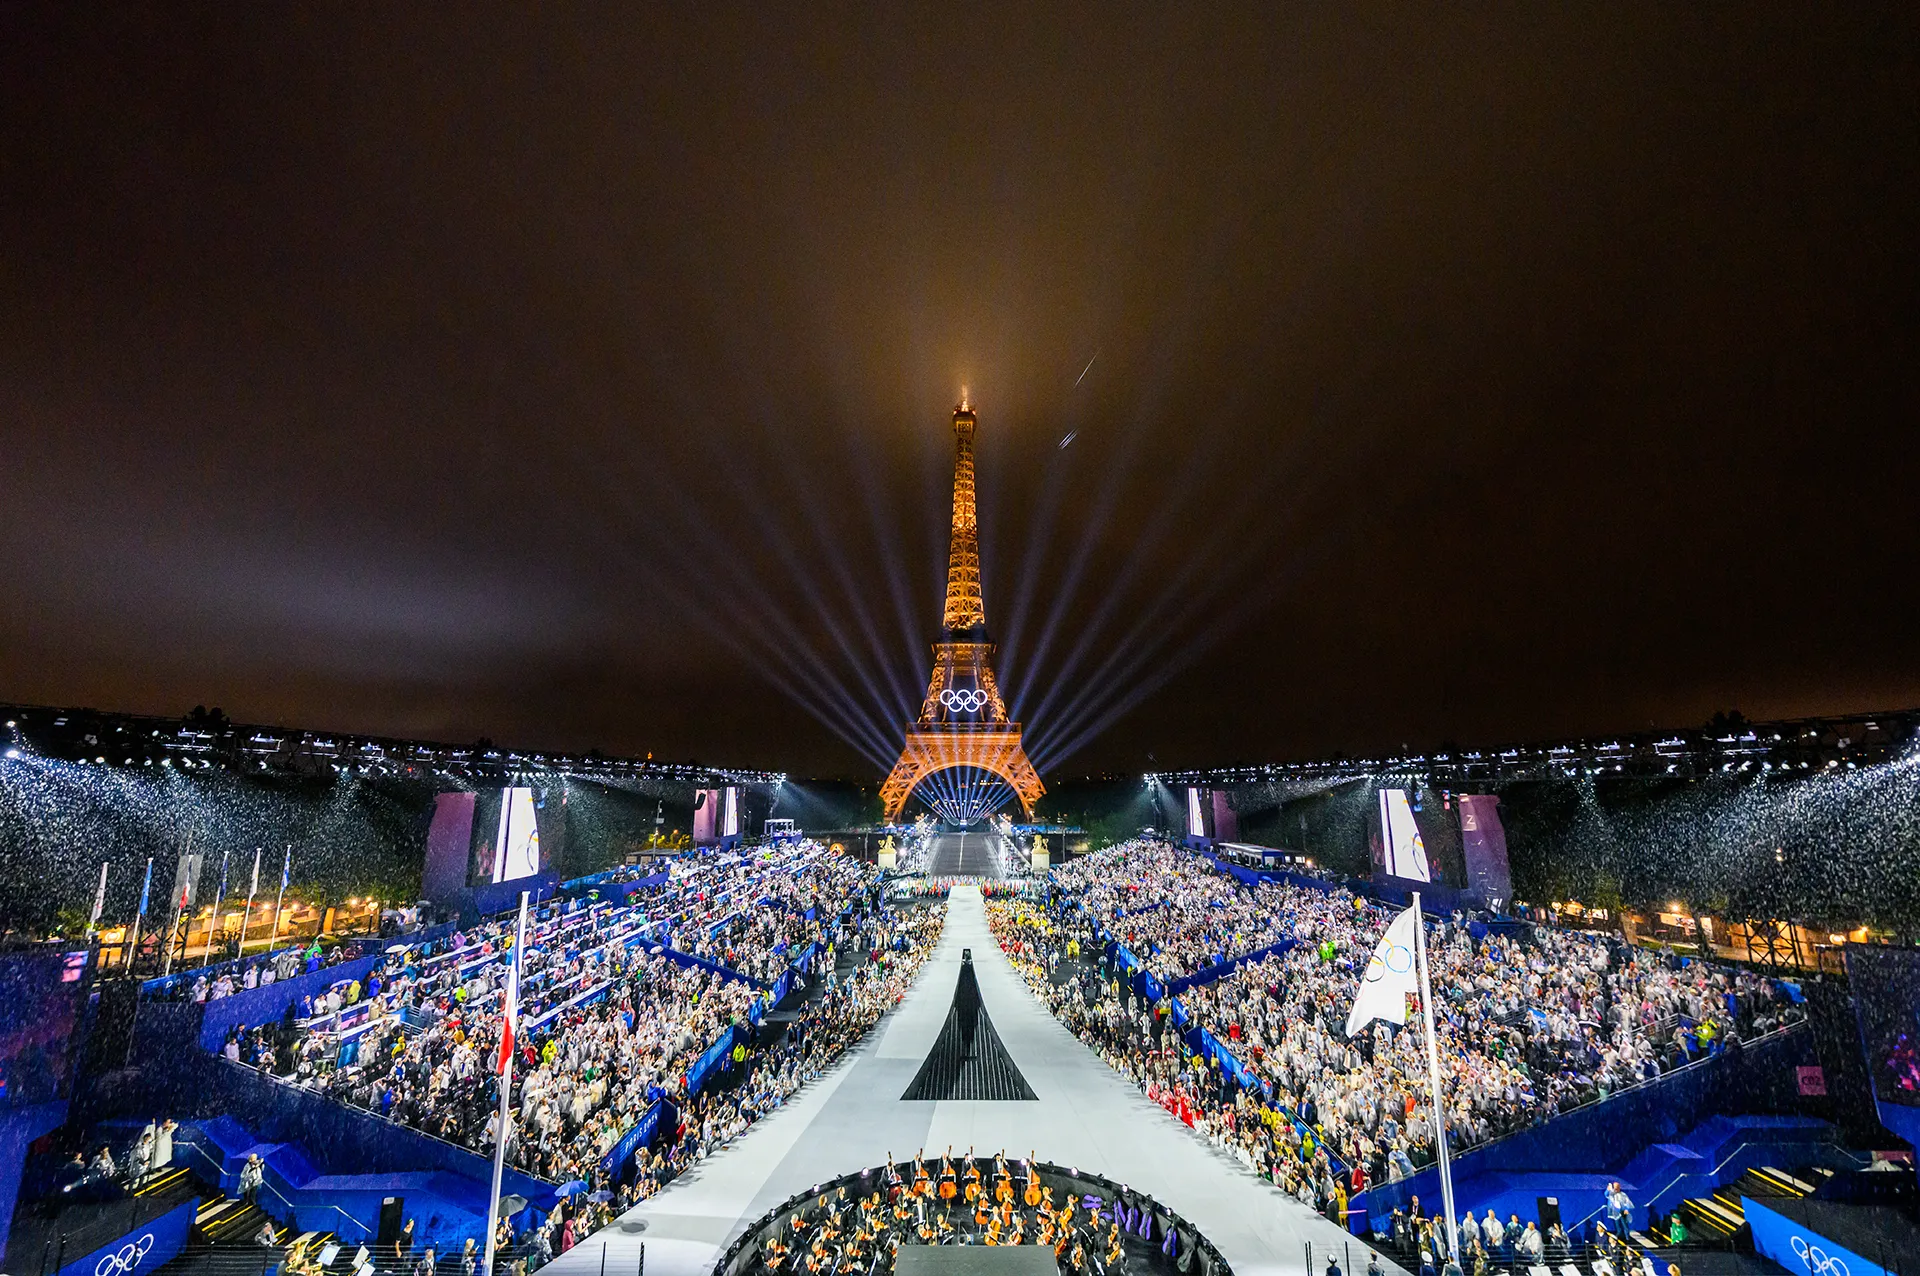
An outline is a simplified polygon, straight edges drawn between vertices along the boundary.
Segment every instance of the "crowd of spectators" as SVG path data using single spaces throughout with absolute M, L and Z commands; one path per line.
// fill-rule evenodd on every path
M 1090 921 L 1109 932 L 1163 981 L 1185 977 L 1228 956 L 1261 948 L 1285 936 L 1285 922 L 1264 892 L 1244 889 L 1231 876 L 1215 871 L 1209 861 L 1157 839 L 1140 838 L 1076 860 L 1052 874 L 1055 883 Z
M 1048 910 L 996 903 L 988 912 L 996 936 L 1054 1014 L 1153 1098 L 1264 1178 L 1343 1223 L 1349 1198 L 1372 1182 L 1405 1178 L 1434 1158 L 1424 1052 L 1417 1017 L 1404 1028 L 1378 1020 L 1349 1039 L 1343 1030 L 1366 964 L 1395 911 L 1330 884 L 1326 890 L 1268 880 L 1249 887 L 1196 854 L 1139 839 L 1080 860 L 1052 875 L 1057 890 Z M 1708 962 L 1682 960 L 1587 934 L 1531 926 L 1491 929 L 1457 917 L 1427 923 L 1450 1147 L 1466 1148 L 1647 1080 L 1801 1016 L 1778 982 Z M 1283 943 L 1282 950 L 1153 1001 L 1117 962 L 1108 940 L 1121 944 L 1161 981 L 1183 978 L 1228 959 Z M 1205 1028 L 1257 1082 L 1243 1086 L 1220 1060 L 1193 1052 L 1182 1034 L 1190 1025 Z
M 628 902 L 557 909 L 532 924 L 523 960 L 514 1124 L 507 1140 L 509 1164 L 556 1182 L 583 1176 L 657 1098 L 686 1092 L 686 1068 L 732 1024 L 742 1022 L 771 979 L 751 983 L 826 933 L 849 904 L 871 905 L 872 872 L 814 845 L 773 854 L 711 857 L 684 866 L 667 885 L 636 894 Z M 225 1045 L 228 1058 L 262 1067 L 331 1096 L 476 1150 L 492 1147 L 499 1100 L 495 1065 L 514 920 L 509 914 L 434 943 L 400 947 L 362 983 L 350 980 L 297 1006 L 281 1025 L 237 1031 Z M 703 957 L 726 971 L 674 960 L 668 949 Z
M 800 1016 L 763 1049 L 749 1054 L 739 1083 L 698 1095 L 667 1146 L 638 1154 L 639 1196 L 651 1195 L 697 1159 L 723 1147 L 829 1067 L 903 998 L 920 966 L 939 938 L 946 913 L 938 908 L 895 911 L 881 908 L 853 922 L 835 939 L 824 958 L 819 993 L 802 1004 Z
M 185 999 L 198 1003 L 220 1000 L 239 992 L 336 966 L 357 955 L 357 948 L 349 944 L 324 944 L 315 939 L 305 943 L 296 943 L 273 952 L 227 962 L 188 974 L 184 971 L 150 995 L 156 1000 Z
M 583 903 L 547 910 L 531 921 L 522 962 L 522 987 L 507 1163 L 551 1182 L 588 1182 L 600 1199 L 576 1198 L 524 1234 L 504 1238 L 532 1269 L 738 1134 L 820 1073 L 899 1001 L 940 932 L 944 908 L 888 907 L 873 870 L 814 843 L 796 847 L 680 861 L 668 881 L 619 903 Z M 478 1151 L 492 1149 L 500 1104 L 496 1060 L 514 925 L 509 914 L 427 943 L 397 945 L 363 983 L 349 979 L 291 1009 L 283 1022 L 234 1031 L 224 1046 L 227 1057 Z M 729 1035 L 797 957 L 811 950 L 812 985 L 791 1023 Z M 676 1121 L 610 1175 L 602 1164 L 615 1144 L 661 1098 Z M 691 1084 L 687 1069 L 723 1036 L 737 1043 L 701 1085 Z
M 822 855 L 795 873 L 760 878 L 744 887 L 761 892 L 718 935 L 698 934 L 689 943 L 687 951 L 770 984 L 815 935 L 809 916 L 832 912 L 871 880 L 871 870 L 845 855 Z

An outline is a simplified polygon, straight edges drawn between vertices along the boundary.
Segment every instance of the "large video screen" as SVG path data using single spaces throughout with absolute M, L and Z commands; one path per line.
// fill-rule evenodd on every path
M 472 829 L 472 885 L 500 883 L 534 876 L 557 862 L 564 829 L 563 794 L 558 790 L 540 790 L 528 787 L 512 787 L 476 793 Z
M 1401 789 L 1382 789 L 1378 793 L 1384 865 L 1388 874 L 1395 877 L 1428 882 L 1432 880 L 1425 844 L 1416 823 L 1407 792 Z
M 1187 787 L 1187 835 L 1193 838 L 1203 838 L 1207 835 L 1201 790 L 1196 787 Z
M 1859 1016 L 1864 1048 L 1876 1098 L 1883 1103 L 1920 1108 L 1920 950 L 1849 944 L 1847 951 L 1847 968 Z

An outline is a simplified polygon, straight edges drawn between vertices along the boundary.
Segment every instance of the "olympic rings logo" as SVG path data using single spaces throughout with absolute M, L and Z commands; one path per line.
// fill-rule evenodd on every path
M 977 712 L 987 704 L 989 697 L 985 691 L 978 689 L 949 689 L 941 691 L 940 701 L 950 711 L 969 713 Z
M 1412 950 L 1402 944 L 1393 944 L 1387 948 L 1384 959 L 1378 954 L 1371 958 L 1363 976 L 1366 982 L 1377 982 L 1388 974 L 1404 975 L 1412 970 L 1414 957 Z
M 1847 1264 L 1837 1256 L 1828 1256 L 1820 1247 L 1812 1245 L 1802 1237 L 1795 1235 L 1790 1240 L 1790 1246 L 1797 1257 L 1801 1259 L 1810 1276 L 1851 1276 Z
M 155 1236 L 148 1232 L 137 1241 L 127 1243 L 116 1251 L 104 1255 L 96 1265 L 94 1276 L 126 1276 L 137 1268 L 155 1244 Z

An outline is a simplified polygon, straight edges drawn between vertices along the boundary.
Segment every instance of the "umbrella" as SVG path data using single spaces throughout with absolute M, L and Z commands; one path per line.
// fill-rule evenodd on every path
M 529 1204 L 526 1197 L 519 1195 L 510 1195 L 502 1199 L 500 1203 L 500 1214 L 506 1218 L 523 1210 Z
M 390 946 L 385 950 L 387 954 L 392 955 L 403 953 L 408 950 L 409 945 L 403 944 L 395 944 Z
M 605 1202 L 613 1199 L 613 1193 L 609 1190 L 605 1189 L 601 1189 L 590 1194 L 587 1199 L 592 1202 Z
M 574 1180 L 561 1185 L 556 1190 L 556 1196 L 564 1198 L 587 1190 L 589 1184 L 580 1180 Z

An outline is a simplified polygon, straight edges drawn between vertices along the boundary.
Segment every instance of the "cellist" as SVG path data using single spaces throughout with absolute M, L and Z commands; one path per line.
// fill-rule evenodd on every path
M 1014 1197 L 1011 1175 L 1002 1150 L 995 1158 L 994 1181 L 994 1199 L 1003 1203 L 1012 1201 Z
M 931 1196 L 933 1189 L 932 1181 L 924 1161 L 924 1148 L 915 1155 L 912 1191 L 916 1196 L 923 1197 Z
M 977 1161 L 974 1156 L 974 1150 L 971 1146 L 967 1155 L 967 1166 L 964 1176 L 965 1180 L 964 1199 L 969 1204 L 976 1202 L 982 1196 L 982 1175 Z
M 951 1160 L 951 1146 L 950 1144 L 947 1153 L 943 1158 L 938 1181 L 938 1195 L 941 1201 L 950 1204 L 958 1194 L 956 1175 Z
M 1024 1167 L 1024 1185 L 1023 1202 L 1030 1207 L 1039 1206 L 1042 1196 L 1035 1166 L 1034 1153 L 1030 1150 L 1030 1156 Z

